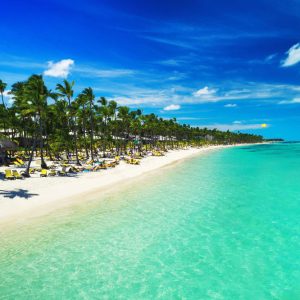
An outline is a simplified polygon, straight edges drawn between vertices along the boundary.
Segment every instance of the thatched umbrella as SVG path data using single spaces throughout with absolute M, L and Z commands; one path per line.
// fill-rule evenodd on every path
M 12 150 L 16 150 L 18 146 L 17 145 L 15 142 L 8 140 L 4 139 L 0 139 L 0 152 L 10 151 Z
M 8 163 L 9 161 L 7 157 L 7 151 L 12 151 L 17 149 L 17 144 L 9 140 L 4 139 L 0 139 L 0 165 Z

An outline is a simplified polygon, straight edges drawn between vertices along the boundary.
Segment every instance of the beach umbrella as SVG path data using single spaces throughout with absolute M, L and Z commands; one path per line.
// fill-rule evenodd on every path
M 4 152 L 5 151 L 16 150 L 18 146 L 17 145 L 15 142 L 8 140 L 4 139 L 0 139 L 0 151 Z

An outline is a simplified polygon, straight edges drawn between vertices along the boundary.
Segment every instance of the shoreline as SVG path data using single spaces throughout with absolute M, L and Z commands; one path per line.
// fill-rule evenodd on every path
M 247 144 L 240 145 L 218 146 L 212 146 L 201 148 L 191 148 L 187 150 L 173 150 L 168 152 L 165 156 L 159 157 L 150 156 L 142 159 L 141 164 L 137 166 L 127 164 L 123 162 L 115 168 L 97 172 L 79 174 L 75 176 L 59 177 L 33 178 L 24 180 L 4 181 L 0 192 L 6 192 L 6 195 L 0 194 L 0 225 L 4 225 L 8 223 L 17 223 L 27 221 L 30 219 L 48 214 L 58 209 L 78 203 L 80 201 L 87 201 L 94 195 L 101 201 L 102 196 L 108 192 L 115 192 L 111 189 L 119 188 L 123 185 L 129 185 L 131 181 L 152 172 L 194 156 L 220 149 L 237 146 L 246 146 Z

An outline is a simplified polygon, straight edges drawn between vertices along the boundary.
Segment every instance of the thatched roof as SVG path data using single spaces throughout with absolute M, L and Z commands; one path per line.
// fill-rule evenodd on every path
M 17 149 L 17 144 L 9 140 L 4 139 L 0 139 L 0 151 L 10 150 L 14 150 Z

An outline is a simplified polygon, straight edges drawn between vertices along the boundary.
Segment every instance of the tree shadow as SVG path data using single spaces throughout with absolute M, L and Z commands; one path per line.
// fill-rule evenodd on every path
M 14 199 L 12 198 L 18 197 L 27 199 L 33 197 L 33 196 L 37 196 L 40 194 L 33 193 L 29 193 L 28 190 L 22 189 L 15 189 L 17 190 L 8 191 L 4 190 L 0 190 L 0 197 L 2 194 L 4 198 L 9 198 Z

